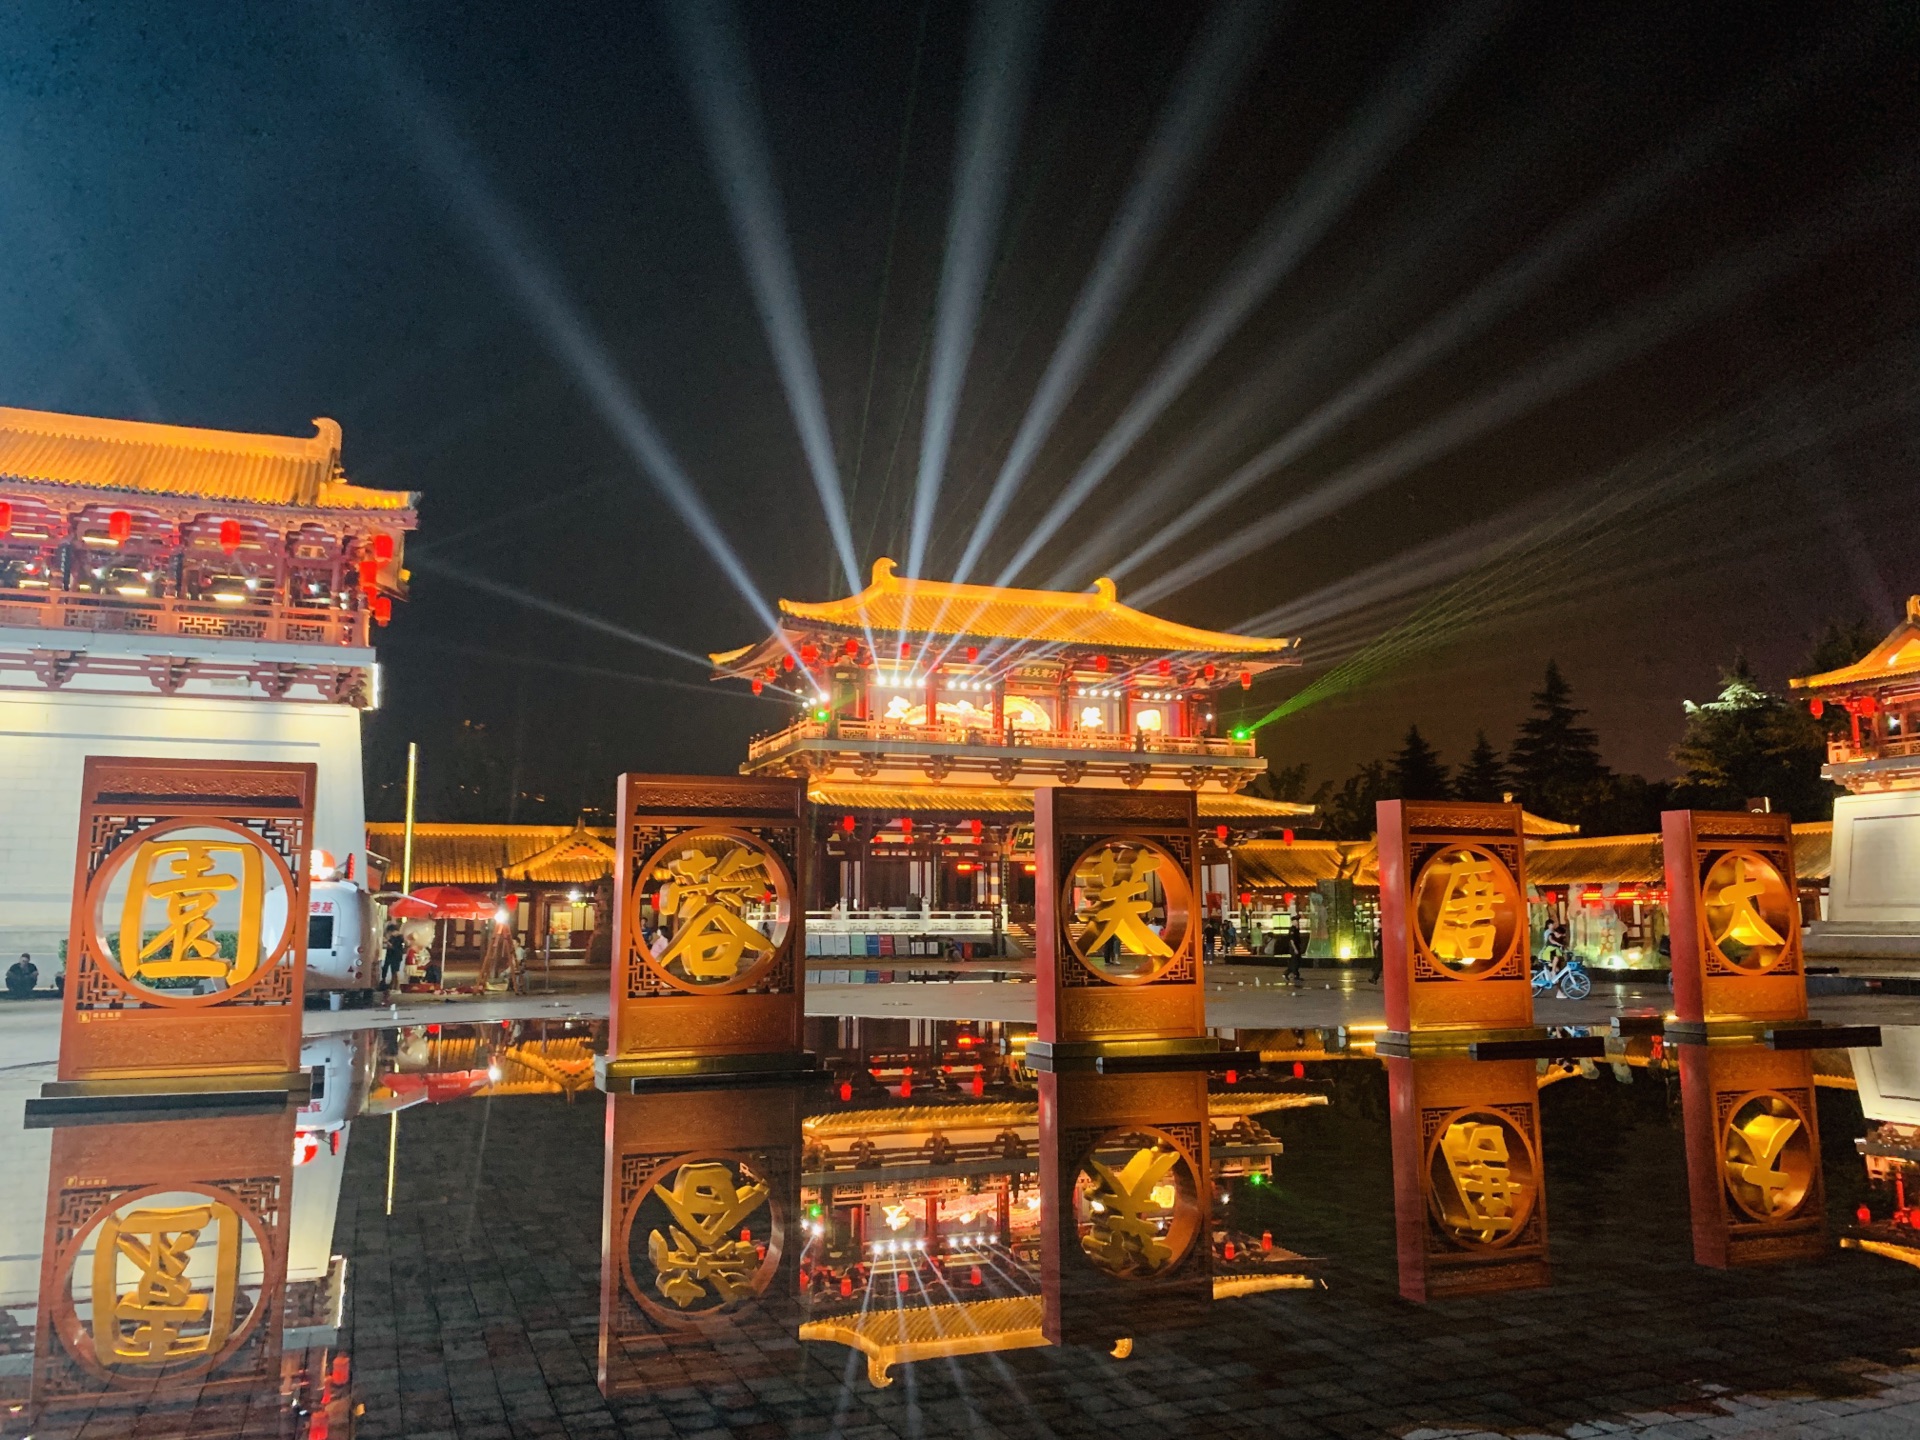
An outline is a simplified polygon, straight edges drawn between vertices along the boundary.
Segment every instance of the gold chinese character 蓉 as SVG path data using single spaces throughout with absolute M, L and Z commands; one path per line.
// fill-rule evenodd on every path
M 1176 1151 L 1162 1147 L 1139 1148 L 1119 1171 L 1091 1157 L 1087 1165 L 1099 1183 L 1087 1197 L 1095 1219 L 1082 1245 L 1088 1254 L 1112 1271 L 1158 1270 L 1175 1257 L 1161 1232 L 1178 1196 L 1169 1176 L 1180 1157 Z
M 128 980 L 220 979 L 234 989 L 252 977 L 259 965 L 264 882 L 263 857 L 258 846 L 239 840 L 165 839 L 142 841 L 133 859 L 121 919 L 118 960 Z M 235 958 L 223 958 L 214 929 L 214 911 L 227 895 L 238 901 Z M 146 911 L 152 900 L 163 905 L 163 921 L 157 933 L 147 934 Z M 222 865 L 222 861 L 237 861 L 238 875 Z
M 1441 1152 L 1461 1209 L 1456 1226 L 1486 1245 L 1512 1232 L 1524 1184 L 1513 1178 L 1505 1133 L 1500 1124 L 1465 1120 L 1453 1122 L 1442 1137 Z
M 664 867 L 670 878 L 660 891 L 662 915 L 676 920 L 670 943 L 657 959 L 660 967 L 679 960 L 690 977 L 705 980 L 728 980 L 740 972 L 745 955 L 757 957 L 773 952 L 774 944 L 744 919 L 743 910 L 748 899 L 763 892 L 766 884 L 762 857 L 738 844 L 718 858 L 690 847 Z
M 1451 864 L 1446 887 L 1433 927 L 1429 945 L 1435 957 L 1449 963 L 1484 962 L 1493 958 L 1497 932 L 1495 906 L 1499 897 L 1493 861 L 1486 857 L 1463 851 Z
M 733 1230 L 768 1200 L 769 1188 L 762 1180 L 739 1186 L 729 1166 L 714 1161 L 681 1166 L 673 1185 L 656 1188 L 672 1217 L 670 1242 L 657 1228 L 649 1234 L 648 1255 L 657 1273 L 656 1285 L 660 1293 L 684 1310 L 713 1294 L 722 1304 L 747 1296 L 761 1256 L 748 1237 L 731 1238 Z
M 1761 1112 L 1729 1128 L 1730 1147 L 1726 1162 L 1729 1176 L 1755 1189 L 1759 1197 L 1758 1213 L 1768 1216 L 1795 1208 L 1799 1202 L 1798 1197 L 1788 1195 L 1796 1180 L 1781 1168 L 1787 1145 L 1801 1126 L 1800 1119 Z
M 233 1326 L 239 1268 L 239 1222 L 236 1213 L 223 1203 L 211 1202 L 193 1207 L 139 1209 L 103 1220 L 95 1246 L 92 1283 L 92 1327 L 96 1356 L 104 1365 L 153 1366 L 215 1354 L 224 1346 Z M 187 1271 L 207 1227 L 215 1227 L 215 1257 L 212 1277 L 197 1282 Z M 121 1261 L 130 1262 L 135 1272 L 131 1288 L 121 1288 Z
M 1080 940 L 1082 953 L 1094 957 L 1116 939 L 1122 953 L 1167 957 L 1174 953 L 1166 941 L 1149 926 L 1146 919 L 1152 907 L 1148 883 L 1158 867 L 1159 856 L 1143 849 L 1129 858 L 1113 846 L 1103 849 L 1087 863 L 1081 878 L 1085 901 L 1080 918 L 1087 923 Z

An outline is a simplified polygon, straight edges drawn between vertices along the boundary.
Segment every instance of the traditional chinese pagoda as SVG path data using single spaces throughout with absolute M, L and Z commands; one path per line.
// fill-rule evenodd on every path
M 1031 823 L 1034 791 L 1043 786 L 1192 790 L 1212 843 L 1203 859 L 1211 909 L 1231 905 L 1230 843 L 1248 834 L 1281 833 L 1311 814 L 1311 807 L 1264 800 L 1243 792 L 1267 767 L 1249 734 L 1225 729 L 1221 699 L 1265 670 L 1297 664 L 1297 638 L 1266 639 L 1181 626 L 1121 604 L 1112 580 L 1100 579 L 1089 592 L 1041 591 L 904 579 L 884 557 L 861 593 L 822 604 L 781 600 L 779 630 L 757 643 L 711 656 L 716 675 L 793 698 L 792 721 L 751 741 L 742 772 L 805 776 L 820 828 L 809 907 L 851 917 L 917 909 L 930 936 L 967 937 L 1001 913 L 1017 923 L 1032 906 Z M 856 953 L 880 921 L 810 919 L 824 953 Z
M 1818 719 L 1845 714 L 1844 729 L 1833 726 L 1823 776 L 1849 792 L 1835 800 L 1832 839 L 1832 871 L 1827 914 L 1805 937 L 1808 955 L 1898 962 L 1903 969 L 1920 964 L 1920 815 L 1920 595 L 1909 598 L 1903 620 L 1861 660 L 1839 669 L 1790 680 Z
M 0 407 L 0 729 L 0 787 L 7 795 L 7 903 L 0 907 L 0 951 L 32 951 L 46 976 L 68 923 L 82 759 L 89 754 L 313 760 L 319 764 L 316 843 L 343 860 L 364 846 L 359 712 L 378 703 L 379 680 L 371 634 L 405 593 L 404 536 L 417 523 L 415 494 L 357 487 L 341 471 L 341 427 L 321 418 L 310 438 L 248 434 Z

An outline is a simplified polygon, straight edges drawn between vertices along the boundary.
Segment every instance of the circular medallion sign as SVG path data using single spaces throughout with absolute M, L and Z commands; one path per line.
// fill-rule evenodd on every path
M 1538 1196 L 1538 1172 L 1531 1138 L 1507 1116 L 1492 1110 L 1460 1110 L 1448 1115 L 1433 1133 L 1428 1154 L 1427 1187 L 1430 1213 L 1439 1229 L 1455 1244 L 1468 1249 L 1495 1249 L 1510 1244 L 1524 1229 Z
M 284 859 L 254 831 L 219 819 L 177 819 L 150 826 L 122 842 L 90 881 L 85 909 L 88 952 L 112 984 L 147 1004 L 199 1008 L 229 1000 L 273 971 L 292 944 L 305 917 L 292 914 L 295 880 Z
M 1167 850 L 1149 842 L 1109 838 L 1089 848 L 1074 862 L 1063 888 L 1061 906 L 1069 947 L 1081 962 L 1104 979 L 1117 984 L 1145 984 L 1162 975 L 1178 958 L 1190 924 L 1191 890 L 1180 862 Z
M 259 1217 L 239 1197 L 214 1188 L 159 1186 L 117 1198 L 97 1213 L 62 1255 L 63 1281 L 54 1298 L 52 1324 L 68 1354 L 87 1372 L 112 1383 L 150 1385 L 158 1381 L 177 1381 L 211 1372 L 245 1343 L 274 1301 L 266 1290 L 268 1239 Z
M 768 1181 L 742 1156 L 715 1154 L 683 1157 L 652 1173 L 629 1209 L 623 1268 L 628 1294 L 648 1312 L 670 1318 L 691 1318 L 734 1309 L 763 1293 L 780 1265 L 784 1219 Z
M 1793 888 L 1770 858 L 1750 850 L 1736 849 L 1721 855 L 1709 868 L 1702 884 L 1702 911 L 1710 944 L 1721 958 L 1738 970 L 1755 974 L 1771 970 L 1787 953 L 1796 920 L 1797 906 Z
M 1447 974 L 1461 978 L 1479 978 L 1493 972 L 1512 954 L 1522 935 L 1522 909 L 1517 887 L 1507 864 L 1491 851 L 1476 845 L 1453 845 L 1436 852 L 1424 863 L 1412 886 L 1415 937 L 1423 952 Z
M 771 850 L 746 832 L 717 828 L 683 832 L 659 848 L 643 867 L 635 893 L 632 929 L 647 967 L 675 988 L 696 993 L 723 993 L 748 987 L 771 965 L 786 943 L 792 917 L 792 887 L 787 868 Z
M 1074 1183 L 1074 1218 L 1083 1253 L 1099 1269 L 1121 1278 L 1143 1278 L 1161 1274 L 1177 1266 L 1190 1250 L 1199 1231 L 1200 1213 L 1195 1175 L 1184 1153 L 1165 1134 L 1146 1130 L 1119 1132 L 1104 1137 L 1083 1163 Z
M 1816 1169 L 1811 1136 L 1800 1109 L 1778 1092 L 1757 1092 L 1741 1098 L 1729 1112 L 1723 1142 L 1724 1167 L 1728 1189 L 1736 1204 L 1755 1220 L 1777 1222 L 1792 1217 L 1807 1200 Z

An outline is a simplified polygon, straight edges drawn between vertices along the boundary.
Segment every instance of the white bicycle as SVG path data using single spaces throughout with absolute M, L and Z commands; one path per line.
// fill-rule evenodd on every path
M 1557 989 L 1562 998 L 1568 1000 L 1583 1000 L 1591 993 L 1592 981 L 1582 962 L 1569 951 L 1549 948 L 1540 968 L 1533 970 L 1531 980 L 1533 993 L 1538 998 L 1545 998 Z

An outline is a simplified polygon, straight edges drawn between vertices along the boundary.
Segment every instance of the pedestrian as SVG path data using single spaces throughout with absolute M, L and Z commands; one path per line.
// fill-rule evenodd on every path
M 398 983 L 403 973 L 407 949 L 407 945 L 402 928 L 398 923 L 389 922 L 385 928 L 379 988 L 384 996 Z
M 1369 983 L 1379 983 L 1382 977 L 1384 961 L 1379 924 L 1376 919 L 1372 927 L 1373 968 L 1369 979 Z
M 1290 984 L 1298 984 L 1302 981 L 1301 964 L 1307 949 L 1309 937 L 1305 928 L 1301 926 L 1296 918 L 1286 937 L 1285 946 L 1287 959 L 1285 977 Z

